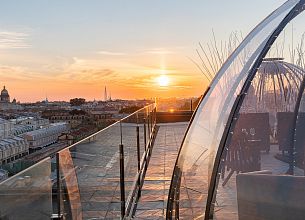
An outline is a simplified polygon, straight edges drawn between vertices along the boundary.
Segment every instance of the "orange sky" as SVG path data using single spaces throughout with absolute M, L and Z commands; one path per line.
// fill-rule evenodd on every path
M 98 54 L 94 56 L 85 58 L 74 58 L 70 61 L 60 60 L 55 64 L 44 65 L 38 69 L 19 66 L 9 66 L 1 65 L 0 68 L 1 83 L 6 85 L 11 97 L 24 102 L 43 100 L 47 95 L 49 100 L 68 100 L 74 97 L 83 97 L 89 100 L 102 100 L 104 96 L 104 87 L 107 86 L 108 94 L 111 92 L 112 98 L 132 99 L 141 98 L 164 97 L 183 97 L 200 96 L 205 88 L 207 82 L 196 67 L 190 62 L 188 58 L 179 53 L 179 49 L 175 51 L 171 51 L 163 49 L 158 49 L 153 53 L 145 51 L 130 55 L 112 54 Z M 159 75 L 166 75 L 169 80 L 169 86 L 161 87 L 158 82 Z M 27 57 L 29 63 L 34 62 L 49 63 L 41 57 L 32 57 Z M 0 55 L 0 59 L 2 58 L 9 61 L 9 56 Z
M 200 62 L 196 52 L 199 41 L 205 45 L 213 40 L 212 29 L 216 34 L 217 40 L 224 42 L 233 31 L 239 31 L 247 33 L 259 22 L 285 0 L 265 0 L 250 1 L 246 4 L 241 0 L 236 0 L 235 5 L 228 1 L 209 1 L 195 0 L 191 2 L 187 1 L 165 1 L 161 0 L 147 1 L 135 0 L 131 2 L 127 1 L 99 0 L 84 1 L 80 0 L 68 1 L 37 1 L 33 0 L 23 1 L 11 0 L 2 3 L 0 9 L 0 85 L 6 85 L 11 97 L 23 102 L 43 101 L 47 95 L 49 100 L 68 100 L 75 97 L 82 97 L 88 100 L 103 99 L 105 85 L 113 98 L 129 99 L 161 97 L 189 97 L 202 95 L 208 83 L 195 65 L 190 61 L 188 57 Z M 157 78 L 161 75 L 167 75 L 170 84 L 166 87 L 160 87 L 157 82 Z M 254 13 L 249 13 L 249 8 L 260 8 Z

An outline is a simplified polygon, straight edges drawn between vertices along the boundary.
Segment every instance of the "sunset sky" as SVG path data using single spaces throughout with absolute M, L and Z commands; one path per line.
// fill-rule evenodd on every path
M 281 0 L 235 0 L 231 1 L 195 0 L 190 1 L 164 0 L 69 0 L 64 1 L 60 0 L 30 0 L 26 1 L 9 0 L 1 2 L 0 13 L 0 85 L 6 85 L 12 98 L 25 102 L 43 100 L 47 95 L 50 100 L 68 100 L 74 97 L 83 97 L 88 100 L 103 99 L 104 88 L 105 84 L 113 97 L 129 99 L 159 97 L 188 97 L 201 95 L 208 83 L 203 76 L 189 58 L 199 61 L 196 52 L 200 41 L 203 45 L 212 40 L 212 29 L 215 33 L 217 40 L 226 40 L 232 31 L 241 31 L 245 35 L 260 21 L 285 1 Z M 167 76 L 168 83 L 161 85 L 159 77 L 163 75 Z

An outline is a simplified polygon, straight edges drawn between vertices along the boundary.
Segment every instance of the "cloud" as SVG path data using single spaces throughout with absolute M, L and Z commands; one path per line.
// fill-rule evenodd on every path
M 166 74 L 169 78 L 169 86 L 165 87 L 160 87 L 158 84 L 158 80 L 157 80 L 160 75 L 161 74 L 155 73 L 151 73 L 153 74 L 141 74 L 140 76 L 134 75 L 136 76 L 130 76 L 129 78 L 125 78 L 125 83 L 127 82 L 128 83 L 128 87 L 139 88 L 149 90 L 156 90 L 154 89 L 163 90 L 174 90 L 172 89 L 179 90 L 185 90 L 193 88 L 189 81 L 185 81 L 185 76 L 178 74 L 180 73 L 174 74 Z
M 0 75 L 2 80 L 23 80 L 28 79 L 34 77 L 33 74 L 29 74 L 25 69 L 26 68 L 15 66 L 17 67 L 10 66 L 0 65 Z
M 110 79 L 115 80 L 119 74 L 114 71 L 115 70 L 109 69 L 84 69 L 78 74 L 77 79 L 83 82 L 87 82 L 96 83 L 104 81 L 102 80 Z
M 111 69 L 100 60 L 96 59 L 85 59 L 74 57 L 69 62 L 65 62 L 65 65 L 62 65 L 62 69 L 56 73 L 51 74 L 56 76 L 56 81 L 60 81 L 70 83 L 93 84 L 99 84 L 105 81 L 111 80 L 116 81 L 119 77 L 117 71 Z
M 117 56 L 127 55 L 126 54 L 121 52 L 117 52 L 103 51 L 98 51 L 97 53 L 101 55 Z
M 173 51 L 162 48 L 152 48 L 154 49 L 146 50 L 145 53 L 152 54 L 160 54 L 158 55 L 165 54 L 174 54 L 174 53 Z
M 31 46 L 27 41 L 29 35 L 25 33 L 8 31 L 0 30 L 0 49 L 15 49 L 28 48 Z
M 181 89 L 185 90 L 183 89 L 189 89 L 194 88 L 190 85 L 176 85 L 172 86 L 172 88 Z
M 103 82 L 106 80 L 116 81 L 118 78 L 118 72 L 117 74 L 114 70 L 108 69 L 93 69 L 87 68 L 89 69 L 83 69 L 78 71 L 70 72 L 63 73 L 56 76 L 56 81 L 61 81 L 73 83 L 90 84 L 98 84 Z

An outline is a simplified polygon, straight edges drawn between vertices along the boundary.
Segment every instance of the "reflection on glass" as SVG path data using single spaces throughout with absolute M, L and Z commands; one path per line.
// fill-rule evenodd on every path
M 175 169 L 169 196 L 168 216 L 172 218 L 196 219 L 204 217 L 208 192 L 216 155 L 230 113 L 234 103 L 244 84 L 247 76 L 254 63 L 265 47 L 267 42 L 271 35 L 278 27 L 281 22 L 290 11 L 299 1 L 287 1 L 287 2 L 270 15 L 254 29 L 228 59 L 217 74 L 211 85 L 210 89 L 206 96 L 200 104 L 196 114 L 183 143 Z M 224 185 L 228 185 L 229 180 L 234 179 L 233 174 L 241 172 L 259 170 L 261 166 L 260 149 L 270 153 L 273 149 L 269 149 L 268 142 L 269 135 L 268 116 L 262 112 L 256 115 L 238 115 L 237 130 L 231 132 L 236 132 L 232 138 L 232 149 L 222 159 L 226 166 L 222 167 L 223 175 Z M 244 127 L 244 122 L 249 120 L 259 125 L 259 128 L 253 127 Z M 265 141 L 257 139 L 259 134 L 264 134 Z M 244 147 L 242 153 L 239 149 L 247 140 L 247 147 Z M 239 167 L 240 157 L 246 158 L 242 160 L 243 166 Z M 256 112 L 256 106 L 251 106 L 251 110 Z M 222 205 L 217 211 L 225 209 Z M 227 215 L 225 219 L 232 219 L 229 217 L 235 217 Z M 256 146 L 254 150 L 251 146 Z M 278 81 L 282 83 L 283 79 Z M 265 125 L 264 129 L 260 128 Z
M 72 210 L 72 215 L 81 218 L 118 218 L 120 215 L 120 194 L 119 183 L 120 179 L 119 164 L 119 158 L 120 128 L 118 122 L 99 133 L 86 140 L 59 153 L 62 157 L 66 171 L 63 179 L 64 181 L 68 176 L 69 178 L 65 185 L 67 187 L 66 191 L 74 204 L 75 205 L 67 204 Z
M 51 162 L 50 157 L 29 168 L 11 178 L 5 181 L 0 184 L 0 219 L 24 219 L 28 220 L 43 219 L 50 219 L 52 214 L 52 193 L 51 170 Z
M 59 164 L 60 174 L 61 178 L 60 179 L 63 186 L 63 190 L 61 190 L 62 198 L 66 198 L 65 199 L 68 203 L 69 204 L 64 204 L 65 207 L 68 207 L 68 213 L 65 213 L 65 217 L 67 217 L 73 219 L 82 219 L 82 215 L 80 197 L 77 178 L 71 154 L 69 149 L 65 149 L 59 153 Z M 64 210 L 67 210 L 67 208 L 64 208 Z
M 270 49 L 268 57 L 263 60 L 254 78 L 232 126 L 222 154 L 217 177 L 217 188 L 214 193 L 214 203 L 210 215 L 217 219 L 237 219 L 241 220 L 252 219 L 304 219 L 305 213 L 305 206 L 304 147 L 304 91 L 305 75 L 304 62 L 300 62 L 300 59 L 293 59 L 284 47 L 293 43 L 301 51 L 305 50 L 296 43 L 302 38 L 303 32 L 297 35 L 303 27 L 304 15 L 302 14 L 294 19 L 295 37 L 291 39 L 282 40 L 286 32 L 292 28 L 288 25 Z M 283 48 L 280 54 L 276 53 L 279 47 Z
M 134 184 L 138 181 L 136 181 L 138 170 L 138 166 L 137 145 L 137 133 L 136 131 L 138 124 L 137 125 L 138 119 L 136 114 L 126 119 L 122 120 L 121 124 L 122 126 L 122 133 L 123 137 L 122 142 L 124 146 L 124 150 L 125 180 L 125 197 L 129 200 L 128 196 L 131 195 L 133 188 L 134 190 Z
M 135 191 L 139 188 L 140 184 L 139 177 L 144 177 L 143 167 L 147 167 L 147 160 L 146 156 L 148 152 L 145 146 L 149 146 L 149 137 L 155 125 L 153 122 L 154 116 L 151 115 L 155 107 L 154 103 L 152 105 L 145 107 L 108 127 L 58 152 L 55 157 L 48 158 L 25 170 L 17 175 L 10 178 L 5 181 L 0 183 L 0 198 L 1 202 L 0 211 L 0 219 L 44 219 L 57 218 L 58 215 L 65 219 L 116 219 L 120 218 L 124 211 L 132 214 L 131 203 L 136 201 L 137 195 Z M 120 146 L 122 143 L 125 154 L 120 158 Z M 126 195 L 120 191 L 120 182 L 125 188 Z M 120 163 L 124 159 L 125 165 L 121 170 Z M 124 203 L 126 203 L 126 210 L 122 209 Z M 122 195 L 126 196 L 124 202 Z M 125 173 L 125 179 L 123 176 L 123 170 Z
M 143 164 L 145 150 L 144 145 L 144 118 L 147 119 L 149 114 L 155 106 L 151 106 L 143 109 L 127 117 L 103 130 L 68 148 L 59 152 L 59 160 L 61 175 L 61 198 L 63 205 L 62 211 L 64 216 L 71 219 L 94 218 L 108 218 L 106 219 L 120 218 L 121 212 L 120 169 L 120 158 L 119 145 L 123 144 L 124 155 L 123 153 L 125 178 L 124 179 L 126 211 L 130 203 L 135 200 L 135 195 L 134 191 L 138 183 L 139 166 L 141 161 Z M 138 137 L 139 139 L 139 156 L 137 149 Z M 147 133 L 148 127 L 147 120 L 145 122 Z M 139 125 L 139 134 L 137 137 L 137 128 Z

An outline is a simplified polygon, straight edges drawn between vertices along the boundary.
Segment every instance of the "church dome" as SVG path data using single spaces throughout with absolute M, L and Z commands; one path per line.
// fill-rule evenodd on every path
M 4 85 L 2 92 L 1 90 L 1 95 L 0 96 L 1 102 L 10 102 L 10 97 L 8 92 L 5 87 Z
M 5 87 L 5 85 L 2 91 L 1 90 L 1 94 L 2 98 L 4 96 L 9 96 L 8 92 Z

